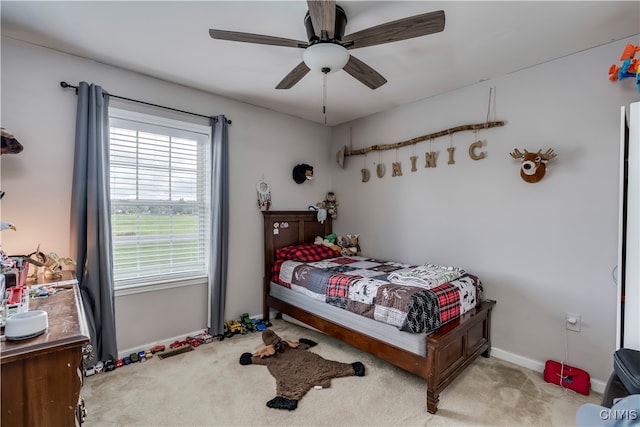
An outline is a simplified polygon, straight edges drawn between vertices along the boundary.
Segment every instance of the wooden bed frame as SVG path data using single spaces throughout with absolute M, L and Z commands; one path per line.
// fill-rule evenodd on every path
M 322 223 L 318 222 L 314 211 L 264 211 L 264 295 L 263 312 L 265 321 L 268 321 L 271 309 L 281 312 L 357 348 L 362 350 L 427 380 L 427 411 L 436 414 L 440 393 L 480 355 L 488 358 L 491 346 L 490 331 L 491 312 L 496 301 L 484 300 L 473 310 L 426 336 L 427 344 L 427 355 L 416 354 L 340 325 L 270 296 L 271 270 L 276 249 L 305 242 L 313 242 L 316 236 L 325 236 L 332 233 L 332 223 L 330 218 Z

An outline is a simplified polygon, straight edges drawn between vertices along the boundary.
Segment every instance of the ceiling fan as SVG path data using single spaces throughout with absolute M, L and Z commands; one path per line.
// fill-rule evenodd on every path
M 325 74 L 343 69 L 352 76 L 370 88 L 377 89 L 388 81 L 371 67 L 349 53 L 348 50 L 388 43 L 418 37 L 443 31 L 445 23 L 445 12 L 441 10 L 404 18 L 365 29 L 345 36 L 347 17 L 343 9 L 331 0 L 307 0 L 308 10 L 303 21 L 309 42 L 264 35 L 215 29 L 210 29 L 209 34 L 214 39 L 299 48 L 305 49 L 302 62 L 286 75 L 275 89 L 289 89 L 297 83 L 312 69 L 317 69 Z

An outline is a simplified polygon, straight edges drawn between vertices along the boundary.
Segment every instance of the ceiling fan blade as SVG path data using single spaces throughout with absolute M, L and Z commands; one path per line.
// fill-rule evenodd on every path
M 282 80 L 276 87 L 276 89 L 289 89 L 301 80 L 310 70 L 304 62 L 300 62 L 291 72 L 285 76 Z
M 307 0 L 308 8 L 315 34 L 320 40 L 330 40 L 334 38 L 335 26 L 336 6 L 334 0 Z M 325 32 L 327 38 L 323 38 L 322 32 Z
M 443 10 L 423 14 L 405 18 L 383 24 L 365 29 L 343 37 L 345 43 L 352 42 L 354 43 L 346 48 L 350 49 L 371 46 L 413 38 L 443 31 L 445 24 L 445 14 Z
M 209 33 L 212 38 L 216 39 L 232 41 L 261 44 L 289 47 L 296 47 L 305 48 L 309 45 L 307 42 L 284 38 L 263 35 L 232 31 L 210 29 Z
M 343 69 L 352 76 L 370 88 L 375 89 L 385 84 L 387 81 L 384 77 L 368 65 L 351 55 L 350 56 L 349 60 Z

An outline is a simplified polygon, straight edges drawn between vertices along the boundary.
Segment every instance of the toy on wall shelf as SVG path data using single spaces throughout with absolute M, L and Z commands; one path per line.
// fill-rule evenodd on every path
M 325 209 L 328 215 L 333 219 L 337 219 L 337 208 L 339 204 L 336 199 L 336 196 L 334 192 L 328 192 L 325 200 L 316 204 L 317 209 Z
M 633 45 L 629 43 L 625 48 L 620 58 L 622 62 L 620 66 L 613 64 L 609 69 L 609 80 L 613 82 L 627 78 L 635 78 L 639 93 L 640 91 L 640 58 L 634 58 L 636 53 L 640 51 L 640 46 Z

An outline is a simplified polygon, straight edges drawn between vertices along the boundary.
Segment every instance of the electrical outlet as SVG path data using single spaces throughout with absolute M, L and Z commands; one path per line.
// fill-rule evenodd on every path
M 567 312 L 565 317 L 566 323 L 566 329 L 571 331 L 580 332 L 581 328 L 581 315 Z

